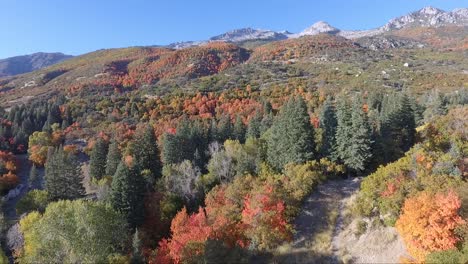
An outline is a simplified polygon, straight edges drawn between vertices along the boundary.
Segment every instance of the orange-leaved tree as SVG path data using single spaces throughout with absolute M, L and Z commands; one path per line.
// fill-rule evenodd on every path
M 275 197 L 273 186 L 267 185 L 256 192 L 245 196 L 244 209 L 242 212 L 242 221 L 246 226 L 245 234 L 258 249 L 270 249 L 278 245 L 283 242 L 291 239 L 291 228 L 287 221 L 285 211 L 285 205 L 283 201 Z
M 457 226 L 464 223 L 458 212 L 461 206 L 461 201 L 457 194 L 450 190 L 447 194 L 438 193 L 434 195 L 428 192 L 420 192 L 417 196 L 409 198 L 405 201 L 400 217 L 396 223 L 396 227 L 405 242 L 409 253 L 420 262 L 424 261 L 426 257 L 430 252 L 454 249 L 459 239 L 453 231 Z

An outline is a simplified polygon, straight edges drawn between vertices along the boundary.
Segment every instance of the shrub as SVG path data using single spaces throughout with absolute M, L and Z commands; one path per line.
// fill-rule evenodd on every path
M 36 211 L 43 212 L 49 203 L 51 202 L 49 198 L 48 192 L 45 190 L 32 190 L 20 199 L 16 205 L 16 210 L 18 215 L 22 215 L 23 213 L 27 213 L 32 211 Z

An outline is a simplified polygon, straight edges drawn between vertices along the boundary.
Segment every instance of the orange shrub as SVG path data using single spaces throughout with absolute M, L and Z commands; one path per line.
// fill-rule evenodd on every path
M 454 233 L 454 229 L 459 225 L 464 223 L 458 212 L 461 206 L 461 200 L 455 192 L 451 191 L 446 194 L 440 194 L 433 195 L 427 192 L 423 192 L 416 196 L 406 200 L 402 209 L 402 213 L 396 223 L 396 227 L 405 242 L 409 253 L 419 261 L 423 262 L 428 254 L 435 251 L 454 249 L 459 239 Z

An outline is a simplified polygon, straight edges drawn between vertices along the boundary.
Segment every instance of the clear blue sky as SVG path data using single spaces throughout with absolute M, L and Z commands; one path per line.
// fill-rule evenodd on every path
M 319 20 L 324 20 L 341 29 L 365 29 L 381 26 L 391 18 L 402 15 L 429 5 L 446 10 L 451 10 L 457 7 L 468 7 L 468 0 L 435 0 L 431 1 L 413 0 L 329 0 L 325 1 L 313 0 L 235 0 L 228 1 L 214 0 L 82 0 L 0 0 L 0 58 L 42 51 L 49 52 L 62 52 L 74 55 L 81 54 L 103 48 L 164 44 L 187 40 L 202 40 L 235 28 L 249 27 L 298 32 Z

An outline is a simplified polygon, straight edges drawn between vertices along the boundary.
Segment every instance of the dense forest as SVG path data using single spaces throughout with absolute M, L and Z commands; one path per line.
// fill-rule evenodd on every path
M 466 229 L 461 203 L 468 198 L 466 191 L 466 107 L 467 91 L 443 94 L 433 90 L 416 100 L 412 94 L 404 91 L 375 91 L 323 94 L 313 89 L 289 89 L 255 90 L 247 88 L 218 92 L 168 95 L 144 100 L 129 93 L 85 99 L 56 96 L 48 100 L 17 106 L 2 112 L 1 140 L 1 189 L 5 194 L 19 183 L 17 155 L 27 154 L 31 163 L 27 192 L 16 205 L 16 212 L 21 218 L 16 228 L 2 239 L 14 245 L 12 254 L 21 263 L 81 262 L 141 263 L 234 262 L 249 262 L 255 259 L 275 259 L 275 248 L 291 240 L 294 233 L 293 220 L 301 209 L 301 202 L 314 190 L 315 186 L 327 180 L 368 175 L 362 184 L 355 210 L 356 217 L 384 216 L 382 224 L 396 227 L 408 246 L 408 251 L 418 260 L 466 257 L 465 237 Z M 430 228 L 420 220 L 429 221 Z

